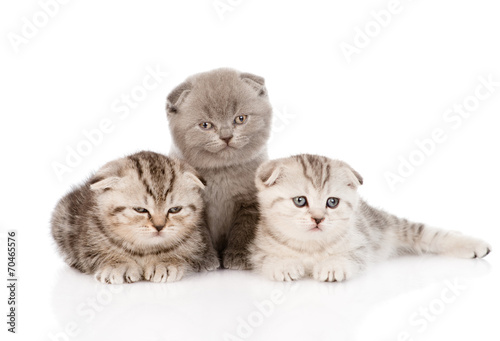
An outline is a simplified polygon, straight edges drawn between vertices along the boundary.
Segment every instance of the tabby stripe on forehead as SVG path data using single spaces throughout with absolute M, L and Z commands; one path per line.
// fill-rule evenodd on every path
M 326 170 L 323 175 L 324 175 L 323 177 L 322 188 L 325 188 L 326 184 L 330 177 L 330 165 L 329 163 L 326 167 Z
M 323 168 L 324 162 L 323 164 L 322 159 L 316 156 L 310 155 L 306 155 L 307 160 L 309 164 L 315 180 L 314 184 L 316 188 L 320 189 L 321 187 L 322 179 L 324 174 L 323 170 L 324 166 Z
M 299 157 L 299 160 L 301 163 L 303 170 L 304 177 L 308 179 L 311 183 L 312 184 L 314 185 L 314 181 L 307 173 L 307 167 L 303 158 L 304 157 Z
M 137 170 L 138 174 L 140 179 L 142 179 L 143 174 L 142 167 L 140 163 L 139 159 L 135 158 L 137 157 L 130 156 L 129 159 L 133 161 Z
M 167 187 L 163 195 L 163 200 L 166 200 L 167 197 L 172 188 L 174 183 L 176 179 L 176 175 L 174 170 L 174 166 L 171 160 L 167 158 L 168 159 L 165 159 L 169 167 L 170 173 L 170 183 L 165 186 Z
M 133 156 L 129 156 L 129 159 L 133 161 L 135 166 L 136 167 L 139 178 L 142 182 L 145 187 L 146 191 L 151 197 L 155 198 L 155 196 L 151 188 L 147 182 L 143 175 L 144 175 L 143 169 L 140 162 L 140 158 L 139 160 L 138 158 Z

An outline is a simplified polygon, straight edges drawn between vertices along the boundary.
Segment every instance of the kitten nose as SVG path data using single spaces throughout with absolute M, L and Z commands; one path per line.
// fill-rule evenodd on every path
M 228 136 L 230 137 L 221 137 L 220 139 L 226 142 L 226 144 L 230 144 L 229 143 L 233 136 Z
M 154 227 L 159 233 L 165 226 L 165 224 L 161 225 L 154 225 Z
M 326 219 L 324 217 L 320 218 L 316 218 L 314 217 L 311 219 L 314 220 L 317 225 L 318 225 Z

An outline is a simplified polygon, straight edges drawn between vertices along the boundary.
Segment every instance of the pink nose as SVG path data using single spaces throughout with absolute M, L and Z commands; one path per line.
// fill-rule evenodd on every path
M 320 218 L 314 218 L 313 216 L 312 220 L 318 225 L 326 219 L 324 217 Z

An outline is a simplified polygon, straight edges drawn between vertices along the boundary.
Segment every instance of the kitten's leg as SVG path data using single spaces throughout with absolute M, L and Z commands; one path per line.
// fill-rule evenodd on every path
M 347 252 L 344 254 L 334 255 L 330 256 L 314 265 L 312 272 L 312 277 L 318 281 L 333 282 L 338 282 L 346 280 L 359 273 L 365 268 L 369 256 L 368 256 L 366 247 L 359 247 L 358 249 Z
M 248 246 L 255 236 L 255 232 L 259 217 L 258 205 L 255 198 L 250 198 L 247 201 L 243 200 L 238 201 L 235 206 L 236 207 L 231 230 L 229 234 L 227 247 L 223 253 L 223 264 L 224 268 L 229 269 L 249 270 L 251 267 L 249 260 Z
M 262 274 L 272 280 L 279 281 L 293 281 L 304 277 L 305 273 L 305 269 L 303 265 L 299 260 L 293 259 L 286 259 L 271 257 L 267 257 L 262 264 L 260 271 Z
M 403 247 L 409 248 L 412 252 L 423 253 L 425 252 L 462 258 L 482 258 L 491 252 L 491 246 L 487 243 L 477 238 L 466 236 L 456 231 L 448 231 L 430 227 L 421 224 L 407 223 L 399 231 L 399 236 Z
M 121 263 L 109 264 L 104 264 L 99 267 L 95 274 L 95 278 L 102 283 L 113 284 L 131 283 L 139 281 L 142 279 L 142 269 L 137 263 L 133 262 L 125 262 Z
M 251 249 L 251 254 L 250 258 L 253 270 L 260 273 L 271 280 L 280 281 L 292 281 L 304 277 L 305 273 L 305 268 L 300 259 L 292 256 L 286 257 L 270 254 L 264 251 L 259 247 L 255 245 Z M 264 241 L 267 245 L 266 249 L 273 248 L 273 245 L 269 245 Z
M 210 271 L 218 269 L 220 266 L 220 261 L 217 252 L 214 247 L 212 241 L 208 227 L 205 222 L 200 228 L 201 235 L 205 248 L 202 258 L 202 260 L 198 266 L 200 268 L 195 271 L 204 270 Z

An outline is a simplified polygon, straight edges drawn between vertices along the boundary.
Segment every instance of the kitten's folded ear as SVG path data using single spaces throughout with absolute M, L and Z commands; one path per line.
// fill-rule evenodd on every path
M 350 166 L 346 164 L 348 171 L 348 173 L 350 177 L 351 183 L 348 184 L 348 186 L 356 188 L 360 185 L 362 185 L 364 181 L 361 175 L 355 170 Z
M 109 189 L 114 187 L 120 182 L 121 178 L 121 170 L 125 161 L 124 159 L 118 159 L 110 162 L 106 164 L 98 170 L 94 176 L 90 180 L 90 189 L 94 191 L 103 190 Z
M 183 176 L 184 176 L 185 180 L 186 178 L 191 184 L 192 182 L 193 186 L 201 189 L 205 189 L 206 183 L 204 179 L 196 173 L 194 173 L 190 171 L 186 171 Z
M 193 185 L 196 188 L 205 189 L 206 183 L 206 182 L 198 173 L 193 167 L 188 164 L 184 162 L 179 160 L 181 163 L 181 170 L 183 178 L 189 183 Z
M 272 160 L 264 163 L 257 169 L 255 182 L 258 189 L 261 190 L 268 188 L 274 185 L 279 179 L 283 174 L 283 167 L 282 163 L 278 160 Z
M 266 97 L 267 97 L 267 91 L 265 87 L 265 82 L 264 78 L 250 73 L 242 73 L 241 72 L 240 77 L 243 81 L 249 85 L 257 92 L 259 96 Z
M 166 108 L 168 114 L 177 112 L 179 107 L 189 94 L 192 88 L 192 83 L 185 81 L 172 90 L 167 97 L 167 101 Z

